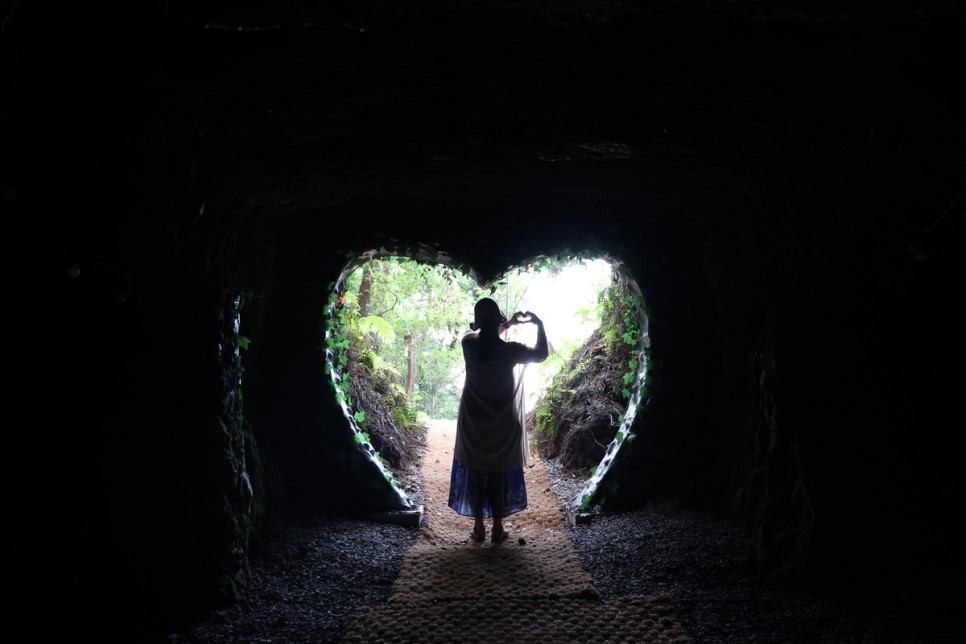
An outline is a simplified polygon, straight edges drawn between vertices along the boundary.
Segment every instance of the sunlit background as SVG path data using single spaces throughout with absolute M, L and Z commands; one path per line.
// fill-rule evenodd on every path
M 552 354 L 545 361 L 521 367 L 527 412 L 531 411 L 552 377 L 567 365 L 572 355 L 601 324 L 600 296 L 613 280 L 612 263 L 602 259 L 543 258 L 530 265 L 509 271 L 489 288 L 483 288 L 466 275 L 448 266 L 421 264 L 407 257 L 377 259 L 362 264 L 345 282 L 343 309 L 349 333 L 373 373 L 378 370 L 397 391 L 404 392 L 410 403 L 429 418 L 454 418 L 466 375 L 459 340 L 469 332 L 476 300 L 487 295 L 497 300 L 508 318 L 518 311 L 536 313 L 544 323 Z M 512 326 L 503 339 L 534 345 L 538 328 L 531 323 Z
M 529 365 L 523 370 L 527 412 L 532 409 L 542 390 L 560 367 L 601 323 L 597 308 L 599 294 L 611 281 L 611 264 L 604 260 L 581 260 L 564 267 L 554 274 L 549 271 L 530 271 L 510 275 L 507 279 L 519 282 L 508 287 L 525 287 L 525 292 L 514 309 L 506 296 L 500 298 L 499 291 L 495 294 L 508 317 L 516 311 L 534 311 L 544 323 L 549 343 L 558 356 L 544 363 Z M 531 345 L 536 341 L 536 325 L 525 324 L 512 327 L 506 335 L 506 339 L 518 341 Z

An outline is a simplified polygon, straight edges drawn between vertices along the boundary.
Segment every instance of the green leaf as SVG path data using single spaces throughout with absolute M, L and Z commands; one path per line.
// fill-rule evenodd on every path
M 250 338 L 243 336 L 239 336 L 237 340 L 237 346 L 243 350 L 247 350 L 249 346 L 250 342 Z
M 365 413 L 362 411 L 357 411 L 359 412 L 355 412 L 354 417 L 357 422 L 361 423 L 365 421 Z
M 395 330 L 392 325 L 382 318 L 377 316 L 367 316 L 360 318 L 357 322 L 358 328 L 361 333 L 370 333 L 379 337 L 381 341 L 387 345 L 391 345 L 395 341 L 396 335 Z

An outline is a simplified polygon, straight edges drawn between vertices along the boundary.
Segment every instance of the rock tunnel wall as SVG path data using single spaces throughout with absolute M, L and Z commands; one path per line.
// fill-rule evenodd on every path
M 14 453 L 30 455 L 16 509 L 32 528 L 28 546 L 64 591 L 96 603 L 101 594 L 145 612 L 159 596 L 172 606 L 207 604 L 244 593 L 246 559 L 269 511 L 333 509 L 365 499 L 375 510 L 388 503 L 352 465 L 353 451 L 343 440 L 317 352 L 327 286 L 354 253 L 381 248 L 435 248 L 486 281 L 537 253 L 598 252 L 624 262 L 649 304 L 655 393 L 640 421 L 645 429 L 608 485 L 613 508 L 630 508 L 661 492 L 731 512 L 746 521 L 764 567 L 791 579 L 824 581 L 845 576 L 908 598 L 917 584 L 946 578 L 961 568 L 947 514 L 961 498 L 950 428 L 961 426 L 961 299 L 965 112 L 948 73 L 961 13 L 940 2 L 920 9 L 764 9 L 751 2 L 720 10 L 685 1 L 648 8 L 613 3 L 584 12 L 519 3 L 490 10 L 409 6 L 404 10 L 224 8 L 211 3 L 122 6 L 63 3 L 18 3 L 4 13 L 2 33 L 9 62 L 2 195 L 13 226 L 10 257 L 27 277 L 13 289 L 27 315 L 15 315 L 20 400 L 45 420 L 11 440 Z M 58 557 L 65 525 L 82 555 L 70 567 Z M 253 339 L 249 350 L 236 351 L 238 334 Z M 28 575 L 31 589 L 50 576 Z

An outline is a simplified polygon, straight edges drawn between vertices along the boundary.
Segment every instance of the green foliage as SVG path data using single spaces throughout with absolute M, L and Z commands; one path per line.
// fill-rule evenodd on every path
M 489 295 L 498 301 L 507 313 L 524 308 L 527 292 L 536 275 L 557 275 L 580 260 L 573 256 L 536 257 L 526 266 L 509 270 L 503 279 L 490 285 L 480 286 L 463 273 L 447 266 L 425 264 L 409 258 L 390 257 L 359 261 L 360 270 L 356 270 L 345 279 L 343 307 L 349 327 L 360 332 L 352 337 L 395 368 L 393 376 L 386 379 L 405 387 L 411 405 L 435 418 L 455 418 L 462 386 L 462 357 L 459 347 L 459 339 L 468 332 L 474 303 L 482 296 Z M 564 342 L 557 345 L 553 356 L 536 368 L 545 382 L 562 365 L 567 363 L 580 342 Z M 593 320 L 597 314 L 599 304 L 583 308 L 576 316 Z M 364 297 L 360 289 L 368 284 Z M 366 310 L 360 310 L 362 300 Z
M 402 427 L 410 430 L 415 427 L 418 423 L 419 412 L 416 408 L 410 405 L 397 405 L 394 398 L 387 395 L 384 399 L 396 423 Z
M 395 331 L 391 324 L 381 317 L 371 315 L 355 319 L 354 329 L 362 334 L 370 334 L 379 339 L 380 342 L 387 345 L 394 343 L 396 336 Z
M 556 424 L 552 406 L 548 404 L 544 404 L 537 407 L 535 411 L 535 432 L 539 439 L 551 441 L 556 437 Z
M 420 423 L 420 411 L 406 396 L 404 391 L 399 387 L 382 397 L 383 403 L 396 424 L 400 429 L 414 434 L 425 439 L 425 428 Z
M 386 367 L 382 377 L 402 387 L 408 398 L 407 403 L 435 417 L 441 407 L 455 409 L 459 390 L 457 375 L 462 366 L 462 356 L 456 349 L 472 315 L 474 284 L 459 272 L 445 266 L 424 264 L 408 258 L 373 259 L 370 265 L 372 276 L 367 315 L 363 316 L 359 325 L 363 342 L 375 353 Z M 353 293 L 353 298 L 345 301 L 359 303 L 358 293 L 363 283 L 362 271 L 356 270 L 346 281 L 345 291 Z M 402 412 L 405 417 L 413 417 L 410 412 Z
M 624 344 L 629 345 L 634 356 L 626 362 L 628 370 L 622 376 L 622 396 L 629 400 L 633 394 L 631 387 L 636 380 L 640 363 L 637 359 L 641 349 L 641 332 L 640 324 L 642 309 L 642 297 L 627 293 L 622 276 L 615 274 L 614 283 L 602 295 L 601 300 L 604 321 L 600 332 L 607 341 L 608 354 L 616 352 L 618 340 Z
M 334 306 L 335 313 L 325 321 L 325 328 L 327 332 L 326 347 L 333 352 L 333 365 L 339 374 L 340 381 L 336 386 L 336 395 L 340 402 L 346 402 L 351 408 L 351 400 L 347 398 L 351 383 L 351 375 L 349 369 L 350 353 L 355 352 L 358 362 L 373 372 L 385 365 L 377 354 L 362 346 L 360 326 L 375 329 L 376 334 L 385 331 L 385 327 L 376 319 L 360 318 L 358 314 L 358 301 L 354 294 L 333 293 L 330 295 L 329 306 Z M 364 421 L 364 412 L 358 411 L 353 415 L 359 423 Z

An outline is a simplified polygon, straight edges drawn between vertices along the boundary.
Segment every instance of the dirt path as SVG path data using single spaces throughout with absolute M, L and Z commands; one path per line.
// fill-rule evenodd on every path
M 621 641 L 678 642 L 689 641 L 666 596 L 627 597 L 611 602 L 602 602 L 589 573 L 583 569 L 568 532 L 565 517 L 552 490 L 546 470 L 538 457 L 525 472 L 529 507 L 503 521 L 511 537 L 501 545 L 471 540 L 472 519 L 455 514 L 447 505 L 456 421 L 434 421 L 429 427 L 428 448 L 421 467 L 426 518 L 415 543 L 406 556 L 387 603 L 361 609 L 352 616 L 343 639 L 347 642 L 559 642 L 568 641 L 604 642 Z
M 545 469 L 538 458 L 533 459 L 533 466 L 524 470 L 529 506 L 527 510 L 507 517 L 503 523 L 511 536 L 504 544 L 476 543 L 469 538 L 474 520 L 457 514 L 447 506 L 455 433 L 455 421 L 436 420 L 431 423 L 428 434 L 428 448 L 421 467 L 426 515 L 428 519 L 420 534 L 420 541 L 428 541 L 441 548 L 469 545 L 479 548 L 501 547 L 519 544 L 519 539 L 524 539 L 526 546 L 556 547 L 561 544 L 570 544 L 563 513 L 553 492 Z M 589 574 L 586 579 L 587 586 L 591 584 Z M 491 521 L 487 520 L 486 524 L 489 531 Z

